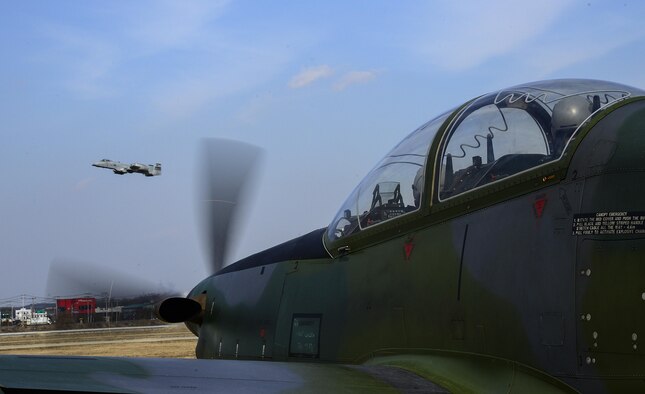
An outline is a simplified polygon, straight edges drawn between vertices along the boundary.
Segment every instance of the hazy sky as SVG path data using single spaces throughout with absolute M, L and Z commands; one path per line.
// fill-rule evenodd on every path
M 0 299 L 24 293 L 44 296 L 48 267 L 53 260 L 109 266 L 125 273 L 186 291 L 207 275 L 198 224 L 195 191 L 198 143 L 202 137 L 234 138 L 263 147 L 265 153 L 254 194 L 250 199 L 231 254 L 234 260 L 328 224 L 343 200 L 382 155 L 415 128 L 445 110 L 479 94 L 525 82 L 564 77 L 605 79 L 644 88 L 645 3 L 638 1 L 356 1 L 234 1 L 39 1 L 3 2 L 0 13 L 0 266 Z M 136 174 L 119 176 L 89 165 L 102 158 L 131 162 L 163 163 L 163 176 L 148 178 Z

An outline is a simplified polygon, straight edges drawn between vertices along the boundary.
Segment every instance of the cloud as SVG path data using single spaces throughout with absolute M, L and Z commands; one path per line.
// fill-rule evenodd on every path
M 365 83 L 375 78 L 378 72 L 375 71 L 353 71 L 345 73 L 333 86 L 334 91 L 341 91 L 345 89 L 349 86 L 355 84 L 360 84 Z
M 522 68 L 531 72 L 534 77 L 542 78 L 551 76 L 560 71 L 573 67 L 577 72 L 590 73 L 599 66 L 589 61 L 606 58 L 611 65 L 611 52 L 627 46 L 645 38 L 639 16 L 615 12 L 610 11 L 590 14 L 550 32 L 544 35 L 530 45 L 517 50 L 515 56 Z M 625 58 L 614 57 L 616 67 L 620 67 Z M 585 31 L 584 35 L 580 35 L 579 31 Z
M 291 79 L 288 84 L 289 87 L 295 89 L 302 88 L 320 79 L 328 77 L 332 75 L 333 71 L 331 67 L 327 65 L 319 65 L 321 66 L 311 67 L 306 69 L 302 71 Z
M 156 52 L 176 48 L 189 47 L 200 41 L 206 35 L 210 23 L 222 15 L 230 2 L 226 0 L 200 1 L 181 1 L 165 0 L 146 3 L 136 2 L 132 3 L 132 8 L 129 14 L 128 25 L 125 30 L 128 37 L 145 46 L 148 51 Z
M 136 83 L 135 97 L 143 100 L 162 116 L 174 119 L 190 116 L 212 100 L 237 93 L 267 80 L 284 67 L 290 55 L 290 50 L 284 48 L 285 37 L 256 37 L 249 43 L 244 36 L 238 36 L 216 24 L 228 8 L 229 0 L 188 1 L 157 0 L 151 1 L 127 2 L 106 6 L 93 16 L 97 21 L 108 16 L 110 29 L 95 29 L 82 23 L 71 23 L 64 19 L 42 28 L 42 34 L 49 42 L 49 49 L 40 57 L 45 64 L 59 66 L 62 86 L 80 98 L 93 99 L 122 95 Z
M 212 62 L 208 62 L 209 66 L 207 70 L 201 70 L 192 73 L 191 77 L 174 78 L 155 88 L 151 102 L 157 112 L 166 117 L 177 119 L 189 116 L 203 108 L 212 101 L 248 90 L 277 74 L 288 62 L 290 57 L 273 46 L 262 50 L 249 49 L 241 50 L 222 51 Z
M 519 63 L 522 64 L 525 70 L 529 71 L 533 78 L 546 78 L 561 70 L 571 66 L 605 56 L 610 52 L 627 44 L 632 41 L 625 37 L 619 38 L 613 37 L 599 37 L 599 40 L 591 40 L 587 42 L 578 42 L 572 39 L 565 39 L 551 45 L 537 46 L 532 47 L 530 50 L 522 51 L 518 54 Z
M 110 23 L 117 30 L 105 31 L 78 23 L 60 23 L 44 25 L 41 32 L 53 45 L 41 56 L 46 63 L 60 66 L 64 73 L 62 78 L 63 86 L 80 97 L 92 99 L 112 96 L 118 93 L 118 84 L 113 82 L 122 75 L 123 66 L 135 60 L 178 49 L 196 49 L 204 53 L 212 50 L 214 45 L 209 30 L 213 21 L 223 14 L 229 1 L 182 1 L 162 0 L 151 2 L 132 2 L 113 7 L 106 7 L 111 18 Z
M 432 22 L 427 24 L 416 43 L 417 50 L 435 64 L 445 70 L 460 71 L 476 67 L 491 58 L 509 53 L 528 43 L 532 39 L 546 31 L 569 7 L 571 0 L 546 0 L 538 2 L 521 2 L 513 0 L 501 0 L 494 2 L 478 2 L 446 1 L 439 3 L 433 3 L 431 11 L 433 16 Z
M 44 61 L 50 64 L 58 65 L 66 70 L 66 75 L 62 80 L 65 87 L 83 98 L 100 98 L 113 95 L 114 90 L 107 81 L 109 75 L 122 59 L 121 50 L 113 43 L 80 29 L 64 26 L 50 26 L 43 27 L 43 33 L 54 42 L 54 46 L 44 54 Z

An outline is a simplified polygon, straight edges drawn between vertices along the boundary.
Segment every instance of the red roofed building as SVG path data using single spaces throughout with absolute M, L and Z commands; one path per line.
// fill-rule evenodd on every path
M 74 315 L 93 315 L 96 310 L 96 298 L 90 297 L 84 297 L 82 298 L 75 298 L 57 299 L 56 303 L 57 305 L 57 314 L 68 313 Z

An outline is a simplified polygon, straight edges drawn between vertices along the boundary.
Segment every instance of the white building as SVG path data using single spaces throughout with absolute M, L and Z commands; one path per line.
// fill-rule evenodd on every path
M 20 320 L 18 321 L 25 322 L 30 321 L 32 317 L 32 313 L 31 309 L 27 309 L 23 307 L 20 309 L 15 310 L 15 320 Z
M 24 307 L 15 311 L 15 320 L 18 320 L 27 325 L 51 324 L 51 321 L 45 311 L 38 311 L 34 312 L 30 309 L 23 308 Z

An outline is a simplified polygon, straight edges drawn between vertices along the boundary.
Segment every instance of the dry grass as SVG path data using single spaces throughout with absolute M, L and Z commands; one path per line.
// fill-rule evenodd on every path
M 197 338 L 182 324 L 151 327 L 102 330 L 90 330 L 31 332 L 7 335 L 0 335 L 0 354 L 62 355 L 96 356 L 133 357 L 157 357 L 194 358 Z

